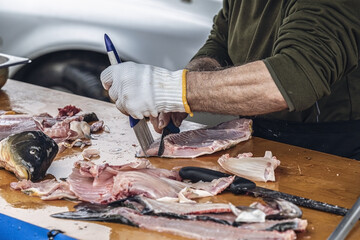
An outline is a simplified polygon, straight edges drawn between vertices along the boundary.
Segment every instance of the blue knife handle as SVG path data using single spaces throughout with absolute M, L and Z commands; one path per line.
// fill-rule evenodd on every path
M 110 63 L 111 65 L 115 65 L 121 63 L 121 61 L 116 50 L 116 49 L 113 44 L 111 40 L 107 34 L 105 34 L 104 37 L 106 49 L 108 53 L 108 55 L 113 54 L 115 57 L 115 59 L 109 56 Z
M 141 120 L 137 119 L 132 118 L 134 117 L 129 116 L 129 120 L 131 128 L 132 128 Z
M 157 155 L 160 157 L 163 155 L 165 147 L 164 146 L 164 138 L 168 135 L 172 133 L 179 133 L 180 131 L 180 129 L 174 125 L 173 121 L 170 118 L 170 121 L 167 126 L 163 129 L 159 145 L 159 147 Z
M 121 63 L 121 61 L 116 50 L 116 49 L 113 44 L 111 40 L 107 34 L 105 34 L 104 37 L 106 49 L 108 53 L 109 58 L 111 65 L 115 65 Z M 131 128 L 132 128 L 141 120 L 137 119 L 132 118 L 134 117 L 129 116 L 129 120 Z
M 171 119 L 169 123 L 166 127 L 171 133 L 179 133 L 180 131 L 180 129 L 174 125 L 173 121 Z

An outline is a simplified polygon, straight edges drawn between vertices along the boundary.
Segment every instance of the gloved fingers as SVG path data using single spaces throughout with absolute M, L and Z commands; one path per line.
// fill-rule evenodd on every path
M 152 117 L 157 118 L 159 114 L 156 110 L 155 107 L 154 109 L 150 111 L 150 115 L 147 117 Z
M 142 114 L 143 116 L 148 118 L 151 117 L 156 117 L 158 116 L 158 112 L 155 110 L 148 109 L 150 110 L 143 111 Z
M 133 118 L 138 119 L 143 119 L 144 117 L 144 115 L 140 112 L 136 111 L 134 112 L 133 112 L 130 114 Z
M 118 100 L 118 92 L 119 90 L 115 87 L 110 87 L 110 90 L 109 88 L 108 93 L 110 98 L 113 102 L 117 102 Z
M 124 99 L 131 99 L 131 97 L 130 97 L 125 94 L 123 94 L 122 98 L 125 98 L 121 100 L 123 101 L 122 108 L 127 111 L 126 112 L 134 118 L 137 119 L 142 119 L 148 114 L 147 111 L 140 107 L 142 101 L 138 101 L 134 99 L 135 100 L 129 101 L 124 101 Z M 121 101 L 120 99 L 119 101 Z
M 115 104 L 118 110 L 125 115 L 129 116 L 128 115 L 130 114 L 126 112 L 123 106 L 121 101 L 119 100 L 121 99 L 118 99 Z
M 159 120 L 158 122 L 159 118 L 157 117 L 150 116 L 150 121 L 153 126 L 153 127 L 156 132 L 161 134 L 162 131 L 163 130 L 158 128 Z
M 141 119 L 145 117 L 158 117 L 158 112 L 171 111 L 184 111 L 182 99 L 182 70 L 174 72 L 148 65 L 137 64 L 130 62 L 127 62 L 116 65 L 110 66 L 101 73 L 101 80 L 104 88 L 108 90 L 109 96 L 116 104 L 117 108 L 124 114 L 129 115 L 137 119 Z M 156 130 L 162 130 L 170 121 L 171 113 L 164 113 L 159 116 L 156 123 Z M 181 115 L 173 117 L 174 125 L 180 125 L 182 121 L 186 116 L 186 112 L 184 117 Z
M 182 122 L 188 115 L 187 113 L 181 112 L 174 112 L 171 114 L 171 118 L 175 126 L 180 127 L 180 126 Z
M 109 67 L 102 71 L 100 77 L 100 79 L 105 90 L 110 90 L 108 89 L 112 86 L 113 80 L 113 74 L 114 66 L 109 66 Z
M 173 113 L 167 113 L 161 112 L 163 113 L 158 113 L 160 114 L 156 117 L 150 116 L 150 120 L 152 125 L 153 125 L 154 129 L 157 133 L 161 133 L 164 127 L 166 127 L 170 121 L 171 115 Z
M 160 113 L 158 118 L 159 118 L 158 128 L 162 130 L 164 128 L 169 124 L 172 113 L 167 113 L 161 112 L 163 113 Z
M 133 105 L 129 105 L 131 104 L 129 102 L 125 102 L 123 105 L 123 109 L 125 110 L 126 108 L 126 112 L 134 118 L 137 119 L 143 119 L 144 117 L 143 113 L 138 109 L 133 107 Z
M 150 110 L 146 110 L 142 112 L 142 115 L 145 117 L 150 117 L 151 113 L 150 115 Z

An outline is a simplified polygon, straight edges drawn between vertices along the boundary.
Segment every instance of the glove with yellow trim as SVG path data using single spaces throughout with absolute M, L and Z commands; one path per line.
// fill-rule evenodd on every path
M 187 70 L 170 71 L 166 69 L 149 65 L 141 64 L 137 64 L 133 62 L 125 62 L 120 64 L 110 66 L 103 71 L 100 76 L 103 86 L 109 93 L 110 98 L 115 102 L 117 108 L 124 114 L 130 115 L 134 118 L 139 119 L 150 116 L 157 117 L 159 112 L 186 112 L 192 114 L 186 100 L 186 74 Z

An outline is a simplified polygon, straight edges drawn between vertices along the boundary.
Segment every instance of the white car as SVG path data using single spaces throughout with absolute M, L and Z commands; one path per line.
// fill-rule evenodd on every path
M 0 0 L 0 53 L 30 58 L 32 63 L 25 65 L 11 68 L 10 78 L 43 86 L 103 100 L 108 100 L 107 96 L 102 87 L 99 78 L 101 71 L 109 65 L 104 43 L 104 33 L 108 34 L 112 40 L 122 60 L 150 64 L 173 70 L 183 68 L 206 40 L 211 28 L 213 18 L 222 7 L 222 0 L 84 0 Z

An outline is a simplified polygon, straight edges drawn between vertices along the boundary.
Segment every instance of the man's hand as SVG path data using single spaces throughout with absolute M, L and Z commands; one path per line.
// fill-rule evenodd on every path
M 186 118 L 188 114 L 187 113 L 173 112 L 171 113 L 160 113 L 157 118 L 153 117 L 150 117 L 150 120 L 156 132 L 161 133 L 164 127 L 166 127 L 171 119 L 173 122 L 175 126 L 180 127 L 182 121 Z M 188 63 L 186 67 L 186 69 L 193 71 L 212 71 L 217 69 L 221 67 L 219 63 L 214 59 L 207 57 L 203 57 L 201 58 L 195 59 Z
M 174 112 L 170 113 L 161 113 L 157 116 L 159 117 L 151 117 L 150 115 L 150 120 L 156 132 L 161 133 L 164 127 L 165 127 L 169 124 L 170 120 L 171 119 L 175 126 L 180 127 L 180 126 L 182 122 L 187 116 L 189 114 L 185 113 L 177 112 Z
M 169 123 L 171 118 L 175 126 L 180 127 L 180 126 L 182 122 L 188 115 L 187 113 L 176 112 L 172 112 L 170 113 L 160 113 L 156 118 L 150 116 L 150 120 L 156 132 L 161 133 L 165 126 L 166 127 Z M 214 59 L 207 57 L 203 57 L 201 58 L 195 59 L 190 62 L 186 65 L 186 69 L 190 70 L 191 71 L 212 71 L 218 69 L 216 68 L 220 68 L 220 64 Z
M 141 119 L 144 117 L 157 117 L 159 112 L 185 112 L 182 96 L 183 91 L 182 87 L 183 75 L 183 70 L 175 71 L 174 72 L 161 68 L 142 64 L 138 64 L 131 62 L 126 62 L 117 65 L 113 65 L 104 70 L 101 74 L 101 80 L 104 88 L 109 91 L 109 96 L 115 103 L 117 108 L 123 113 L 131 116 L 137 119 Z

